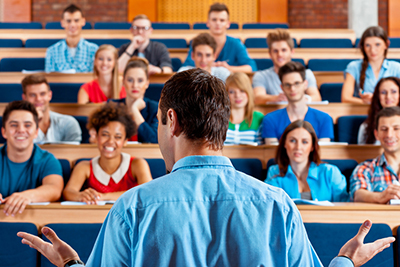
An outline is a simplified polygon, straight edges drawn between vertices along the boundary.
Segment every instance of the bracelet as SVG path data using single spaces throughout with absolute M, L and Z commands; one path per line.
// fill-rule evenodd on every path
M 64 267 L 68 267 L 72 266 L 76 264 L 81 264 L 79 265 L 85 266 L 84 262 L 83 262 L 80 260 L 71 260 L 67 262 Z
M 343 255 L 338 256 L 336 257 L 341 257 L 346 258 L 351 261 L 351 262 L 353 265 L 354 267 L 355 265 L 352 259 L 347 256 Z
M 123 52 L 125 53 L 130 57 L 134 56 L 133 55 L 128 53 L 127 51 Z

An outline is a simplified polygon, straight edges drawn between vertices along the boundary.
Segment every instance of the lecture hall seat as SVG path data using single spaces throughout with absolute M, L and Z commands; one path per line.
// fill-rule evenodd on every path
M 42 24 L 39 22 L 0 22 L 0 29 L 42 29 Z
M 21 84 L 17 83 L 13 84 L 0 84 L 0 103 L 9 103 L 9 102 L 18 100 L 22 100 L 22 88 Z M 1 117 L 3 115 L 1 114 L 0 114 Z
M 0 61 L 0 72 L 21 72 L 22 70 L 37 71 L 44 71 L 45 67 L 45 58 L 2 58 Z
M 28 48 L 47 48 L 61 40 L 62 39 L 27 39 L 25 42 L 25 47 Z
M 96 223 L 55 223 L 46 225 L 52 229 L 57 233 L 58 237 L 74 248 L 77 252 L 80 258 L 83 262 L 87 262 L 88 259 L 94 245 L 102 224 Z M 41 262 L 40 267 L 49 267 L 54 265 L 49 262 L 45 257 L 41 255 Z M 43 234 L 42 237 L 47 242 L 49 241 Z
M 151 38 L 152 41 L 156 41 L 162 43 L 168 47 L 166 48 L 184 48 L 182 49 L 188 48 L 188 45 L 185 39 L 181 38 L 156 38 L 158 39 Z
M 158 102 L 160 98 L 162 89 L 163 89 L 164 85 L 165 84 L 151 83 L 147 89 L 145 93 L 145 97 L 146 97 L 154 101 Z
M 350 115 L 348 116 L 343 116 L 338 118 L 337 121 L 337 141 L 340 142 L 346 142 L 349 144 L 357 144 L 357 140 L 359 128 L 362 123 L 366 120 L 367 116 L 368 115 Z
M 262 38 L 256 37 L 258 38 L 247 38 L 244 43 L 244 45 L 248 48 L 268 48 L 267 39 L 268 38 Z M 292 38 L 294 46 L 294 48 L 296 48 L 298 47 L 297 42 L 295 38 Z
M 52 93 L 52 98 L 51 103 L 77 103 L 77 98 L 78 92 L 80 88 L 82 85 L 82 83 L 49 83 L 51 89 L 53 94 Z
M 349 63 L 355 59 L 310 59 L 308 62 L 308 68 L 312 70 L 313 71 L 344 71 Z
M 343 84 L 344 83 L 324 83 L 323 85 L 322 83 L 319 90 L 321 95 L 322 101 L 326 101 L 325 100 L 329 101 L 329 103 L 341 103 L 341 95 Z
M 182 65 L 182 62 L 180 58 L 171 58 L 172 68 L 173 68 L 173 72 L 177 72 Z
M 96 44 L 99 46 L 104 45 L 102 44 L 107 44 L 112 45 L 116 48 L 119 49 L 123 44 L 130 43 L 131 41 L 131 39 L 120 39 L 115 38 L 111 39 L 85 39 L 88 41 Z
M 37 267 L 37 251 L 24 244 L 21 243 L 21 238 L 17 236 L 17 233 L 21 231 L 29 233 L 33 235 L 38 235 L 38 231 L 36 226 L 32 223 L 6 222 L 0 222 L 0 235 L 2 242 L 0 242 L 0 266 L 27 267 Z
M 232 158 L 230 159 L 232 163 L 232 164 L 236 170 L 240 171 L 249 175 L 257 179 L 262 181 L 265 179 L 262 167 L 262 162 L 257 158 Z
M 0 39 L 0 48 L 21 48 L 23 47 L 23 43 L 21 39 Z
M 242 25 L 242 29 L 279 29 L 277 28 L 284 29 L 289 29 L 289 24 L 287 23 L 245 23 Z
M 269 58 L 253 58 L 257 66 L 257 68 L 259 71 L 264 70 L 273 66 L 273 63 L 271 59 Z M 305 63 L 303 59 L 299 58 L 293 58 L 292 61 L 296 62 L 300 62 L 304 67 L 305 65 Z
M 360 220 L 360 224 L 340 223 L 304 223 L 309 239 L 321 261 L 324 266 L 328 266 L 331 260 L 338 255 L 340 249 L 346 242 L 357 234 L 360 226 L 364 222 Z M 365 267 L 383 267 L 394 266 L 393 244 L 390 247 L 379 253 L 364 265 L 361 266 Z M 373 224 L 368 234 L 365 238 L 364 243 L 369 243 L 382 238 L 392 236 L 392 229 L 386 224 L 373 223 Z
M 299 47 L 302 48 L 353 48 L 353 45 L 351 40 L 350 39 L 340 38 L 321 38 L 323 39 L 317 38 L 305 38 L 301 39 Z

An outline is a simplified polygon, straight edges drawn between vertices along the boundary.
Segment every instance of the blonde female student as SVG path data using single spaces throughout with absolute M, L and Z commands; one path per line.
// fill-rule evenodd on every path
M 117 99 L 126 97 L 125 89 L 120 87 L 118 76 L 118 50 L 114 46 L 105 44 L 100 46 L 95 55 L 94 64 L 94 73 L 95 79 L 83 85 L 78 92 L 78 104 L 95 103 L 100 103 L 105 102 L 109 99 Z
M 127 141 L 135 132 L 135 125 L 127 111 L 126 106 L 110 102 L 95 111 L 89 120 L 88 128 L 96 130 L 96 140 L 100 155 L 89 161 L 81 161 L 76 165 L 68 182 L 63 192 L 64 200 L 85 202 L 88 204 L 95 204 L 101 200 L 115 200 L 127 190 L 138 185 L 152 180 L 150 170 L 146 160 L 132 157 L 128 154 L 122 152 L 122 148 L 126 145 Z M 82 190 L 82 187 L 86 184 L 87 188 Z

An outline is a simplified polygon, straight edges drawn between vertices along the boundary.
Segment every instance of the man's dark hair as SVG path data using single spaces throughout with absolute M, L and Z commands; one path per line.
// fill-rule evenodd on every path
M 375 129 L 378 130 L 379 126 L 379 119 L 383 117 L 387 117 L 400 116 L 400 108 L 399 106 L 396 106 L 392 107 L 388 107 L 381 110 L 377 113 L 375 120 Z
M 214 54 L 215 53 L 217 46 L 217 44 L 214 38 L 208 33 L 201 33 L 193 39 L 192 44 L 192 50 L 195 51 L 195 48 L 200 45 L 206 45 L 210 46 L 213 50 Z
M 230 102 L 224 83 L 219 79 L 213 76 L 206 71 L 199 69 L 192 69 L 186 71 L 180 72 L 171 77 L 165 84 L 161 94 L 159 105 L 161 113 L 161 122 L 164 126 L 167 122 L 167 110 L 172 109 L 176 112 L 179 125 L 186 138 L 198 144 L 207 144 L 210 149 L 214 150 L 218 150 L 222 149 L 228 127 L 230 112 Z
M 63 17 L 65 13 L 69 13 L 72 14 L 78 11 L 81 13 L 81 14 L 83 18 L 83 13 L 81 9 L 77 6 L 74 4 L 70 4 L 70 5 L 66 7 L 63 11 L 62 16 Z
M 208 14 L 209 16 L 211 12 L 219 12 L 226 11 L 229 17 L 229 11 L 227 7 L 224 3 L 219 3 L 217 2 L 210 6 Z
M 3 114 L 2 127 L 5 128 L 5 126 L 12 111 L 20 110 L 24 110 L 29 112 L 32 113 L 34 121 L 37 129 L 39 121 L 37 111 L 35 107 L 32 103 L 29 102 L 24 100 L 19 100 L 21 101 L 14 101 L 9 103 L 6 107 Z
M 295 72 L 299 73 L 301 75 L 303 82 L 305 79 L 305 73 L 306 69 L 305 68 L 302 64 L 298 62 L 291 61 L 287 63 L 279 69 L 278 74 L 281 81 L 284 75 Z
M 26 90 L 27 86 L 31 85 L 35 85 L 45 83 L 47 86 L 50 91 L 50 89 L 49 84 L 47 80 L 44 75 L 38 74 L 34 74 L 24 77 L 24 78 L 21 83 L 23 92 L 23 94 L 26 94 Z

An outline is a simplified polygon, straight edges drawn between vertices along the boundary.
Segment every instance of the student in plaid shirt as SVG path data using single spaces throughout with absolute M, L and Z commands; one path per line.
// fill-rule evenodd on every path
M 360 202 L 368 202 L 385 204 L 391 199 L 400 199 L 400 193 L 399 173 L 400 167 L 400 107 L 395 106 L 383 109 L 379 111 L 376 117 L 376 126 L 375 133 L 376 139 L 380 141 L 383 149 L 384 153 L 371 161 L 366 161 L 358 165 L 353 172 L 350 182 L 351 199 Z
M 75 70 L 75 72 L 92 72 L 94 59 L 98 46 L 81 38 L 81 31 L 86 22 L 83 16 L 81 9 L 73 4 L 64 9 L 61 22 L 62 27 L 66 30 L 66 39 L 60 41 L 49 47 L 46 52 L 45 65 L 45 72 L 60 72 L 70 70 Z

